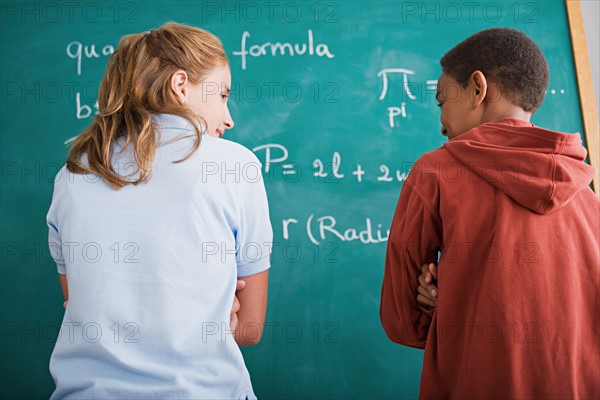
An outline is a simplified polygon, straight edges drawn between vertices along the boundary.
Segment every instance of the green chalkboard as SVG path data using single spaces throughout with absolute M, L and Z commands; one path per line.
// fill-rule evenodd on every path
M 569 132 L 582 131 L 582 120 L 565 6 L 562 1 L 427 2 L 389 1 L 151 1 L 144 2 L 112 1 L 81 2 L 1 1 L 1 136 L 2 194 L 1 345 L 0 398 L 48 397 L 54 386 L 48 371 L 48 362 L 62 317 L 62 299 L 56 269 L 47 249 L 45 216 L 51 200 L 53 176 L 64 163 L 67 152 L 66 141 L 84 130 L 94 113 L 97 89 L 109 54 L 122 35 L 153 29 L 170 20 L 206 28 L 221 38 L 229 56 L 233 79 L 230 109 L 237 125 L 225 138 L 245 144 L 263 163 L 275 240 L 272 260 L 266 330 L 259 346 L 243 349 L 258 397 L 264 398 L 416 398 L 422 364 L 422 352 L 393 344 L 386 337 L 380 325 L 378 312 L 387 233 L 406 172 L 421 154 L 441 146 L 445 139 L 440 135 L 439 112 L 435 104 L 435 82 L 440 72 L 438 59 L 454 45 L 474 32 L 490 27 L 511 26 L 526 32 L 539 44 L 549 60 L 551 79 L 545 102 L 532 121 L 538 125 Z

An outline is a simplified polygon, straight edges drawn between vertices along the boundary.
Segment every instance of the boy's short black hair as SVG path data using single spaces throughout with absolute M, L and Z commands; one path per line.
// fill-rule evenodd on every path
M 549 79 L 549 71 L 546 59 L 538 46 L 527 36 L 518 30 L 507 28 L 491 28 L 477 33 L 469 37 L 447 52 L 440 60 L 443 72 L 449 75 L 462 85 L 466 86 L 472 73 L 478 70 L 499 87 L 503 95 L 524 110 L 532 113 L 542 104 Z

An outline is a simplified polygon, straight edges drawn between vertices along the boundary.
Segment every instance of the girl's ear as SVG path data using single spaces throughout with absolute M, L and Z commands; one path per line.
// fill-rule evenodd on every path
M 181 104 L 185 104 L 187 97 L 188 92 L 187 87 L 189 83 L 189 79 L 187 73 L 182 70 L 178 70 L 172 74 L 171 78 L 170 83 L 171 88 L 179 100 Z
M 473 72 L 469 80 L 469 90 L 472 92 L 468 94 L 472 100 L 472 104 L 473 108 L 478 107 L 483 101 L 486 97 L 487 94 L 488 84 L 487 80 L 484 74 L 481 71 L 477 70 Z

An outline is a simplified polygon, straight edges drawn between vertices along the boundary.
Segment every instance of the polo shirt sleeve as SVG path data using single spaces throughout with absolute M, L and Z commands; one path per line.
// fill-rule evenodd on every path
M 248 171 L 257 170 L 256 176 L 250 173 L 244 175 L 242 180 L 240 198 L 241 203 L 239 227 L 236 235 L 237 265 L 238 277 L 244 277 L 257 274 L 266 270 L 270 267 L 270 256 L 272 248 L 273 233 L 269 215 L 269 210 L 266 192 L 262 175 L 262 167 L 259 161 L 254 157 L 249 163 L 253 164 L 251 168 L 244 168 Z
M 58 191 L 60 190 L 59 182 L 60 178 L 65 172 L 64 168 L 56 175 L 52 203 L 46 217 L 46 221 L 49 229 L 48 238 L 48 242 L 50 253 L 57 266 L 58 273 L 62 275 L 66 275 L 66 265 L 62 250 L 62 242 L 59 231 L 57 203 L 57 199 L 59 195 Z

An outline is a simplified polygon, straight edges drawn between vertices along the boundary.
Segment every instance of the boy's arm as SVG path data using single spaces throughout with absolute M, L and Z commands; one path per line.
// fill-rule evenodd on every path
M 428 264 L 424 264 L 421 268 L 421 274 L 418 279 L 419 283 L 417 299 L 417 302 L 428 307 L 435 307 L 437 304 L 437 266 L 433 262 Z
M 412 175 L 404 184 L 392 224 L 389 236 L 381 298 L 380 315 L 383 327 L 391 341 L 405 345 L 424 349 L 433 313 L 431 308 L 421 305 L 417 302 L 419 279 L 422 264 L 437 261 L 438 251 L 441 245 L 441 222 L 438 212 L 438 185 L 435 173 L 428 173 L 421 167 L 422 163 L 418 162 L 413 168 Z

